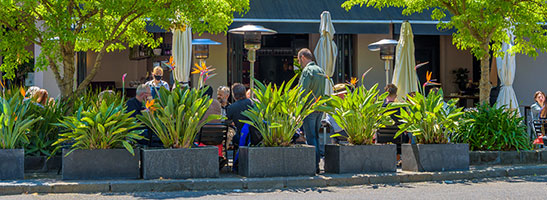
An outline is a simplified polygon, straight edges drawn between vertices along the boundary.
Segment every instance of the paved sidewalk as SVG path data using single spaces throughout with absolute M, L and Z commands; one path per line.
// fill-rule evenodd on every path
M 486 178 L 534 175 L 547 175 L 547 165 L 521 165 L 519 166 L 471 166 L 470 171 L 440 172 L 407 172 L 400 171 L 393 173 L 351 174 L 323 174 L 311 177 L 284 177 L 250 178 L 241 177 L 231 174 L 224 174 L 219 178 L 190 179 L 172 180 L 167 179 L 157 180 L 110 180 L 88 181 L 67 181 L 51 179 L 38 179 L 11 181 L 0 181 L 0 195 L 30 193 L 93 193 L 116 192 L 158 192 L 192 190 L 216 190 L 239 189 L 264 189 L 287 188 L 303 188 L 356 185 L 377 184 L 390 184 L 414 182 L 440 181 L 455 180 L 464 180 Z

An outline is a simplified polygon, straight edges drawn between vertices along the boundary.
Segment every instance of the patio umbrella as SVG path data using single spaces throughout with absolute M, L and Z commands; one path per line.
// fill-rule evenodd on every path
M 188 83 L 190 76 L 191 65 L 192 55 L 192 32 L 190 27 L 186 27 L 185 31 L 177 28 L 177 29 L 172 30 L 173 34 L 172 51 L 173 60 L 175 65 L 173 70 L 173 74 L 176 82 L 180 82 L 184 84 Z
M 409 22 L 404 22 L 401 27 L 400 36 L 396 49 L 395 65 L 393 74 L 392 83 L 398 87 L 397 96 L 399 100 L 404 99 L 408 93 L 418 91 L 418 78 L 415 68 L 414 70 L 415 62 L 415 48 L 413 39 L 413 35 L 411 26 Z
M 333 37 L 335 33 L 335 30 L 331 20 L 331 14 L 327 11 L 323 11 L 321 15 L 320 29 L 319 30 L 321 35 L 315 49 L 314 55 L 319 66 L 322 67 L 326 75 L 330 77 L 333 76 L 335 69 L 335 64 L 338 51 L 337 47 L 333 40 Z M 325 87 L 325 94 L 329 95 L 333 93 L 333 83 L 327 79 Z
M 505 52 L 503 57 L 497 57 L 496 59 L 498 75 L 501 83 L 501 87 L 498 95 L 497 102 L 497 106 L 500 107 L 506 104 L 506 108 L 512 109 L 516 109 L 520 117 L 519 107 L 516 95 L 512 86 L 514 79 L 516 68 L 516 64 L 515 55 L 508 52 L 508 51 L 513 45 L 513 35 L 511 31 L 506 31 L 510 38 L 510 43 L 502 43 L 502 51 Z

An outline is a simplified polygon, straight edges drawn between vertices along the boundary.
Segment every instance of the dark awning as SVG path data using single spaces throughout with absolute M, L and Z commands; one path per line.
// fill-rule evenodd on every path
M 234 22 L 229 27 L 230 29 L 239 27 L 248 24 L 260 25 L 275 30 L 279 33 L 291 34 L 300 33 L 319 33 L 320 14 L 324 11 L 329 11 L 337 34 L 389 34 L 390 24 L 394 25 L 394 34 L 398 34 L 400 30 L 400 24 L 405 21 L 410 21 L 415 35 L 450 35 L 454 31 L 441 31 L 437 30 L 436 26 L 438 22 L 431 19 L 431 11 L 426 11 L 408 16 L 402 15 L 402 8 L 397 8 L 391 7 L 380 10 L 370 7 L 354 7 L 348 12 L 340 6 L 346 0 L 252 0 L 250 3 L 250 10 L 243 15 L 235 14 Z M 161 31 L 158 26 L 146 26 L 150 32 L 156 32 Z

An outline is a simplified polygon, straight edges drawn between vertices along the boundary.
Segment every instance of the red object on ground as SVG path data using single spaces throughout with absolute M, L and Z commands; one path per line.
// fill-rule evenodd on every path
M 218 149 L 218 153 L 219 157 L 224 157 L 222 152 L 223 148 L 222 144 L 216 145 L 206 145 L 202 143 L 199 143 L 198 147 L 199 145 L 199 147 L 208 146 L 216 146 Z
M 544 144 L 543 138 L 542 137 L 538 137 L 538 138 L 534 140 L 533 144 Z

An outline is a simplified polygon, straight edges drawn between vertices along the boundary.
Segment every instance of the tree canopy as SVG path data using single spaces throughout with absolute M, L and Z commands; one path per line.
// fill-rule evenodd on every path
M 6 78 L 12 78 L 17 67 L 33 58 L 33 53 L 25 48 L 36 43 L 43 48 L 35 67 L 43 71 L 47 66 L 53 73 L 64 97 L 72 95 L 74 91 L 78 91 L 86 87 L 93 78 L 100 66 L 100 62 L 104 53 L 127 48 L 136 45 L 157 46 L 162 42 L 162 38 L 154 38 L 152 33 L 147 32 L 146 27 L 149 23 L 157 25 L 164 29 L 192 27 L 193 32 L 206 32 L 215 33 L 224 32 L 231 23 L 235 12 L 243 13 L 249 9 L 249 0 L 12 0 L 8 1 L 0 1 L 0 46 L 0 54 L 3 58 L 3 62 L 0 68 Z M 74 54 L 79 51 L 86 51 L 98 52 L 95 66 L 76 90 L 73 86 L 75 69 L 74 64 Z
M 419 13 L 432 8 L 432 19 L 440 21 L 437 28 L 446 29 L 456 28 L 456 32 L 453 35 L 453 42 L 459 49 L 466 50 L 470 50 L 474 56 L 481 60 L 481 81 L 480 86 L 481 90 L 480 95 L 481 102 L 487 100 L 489 96 L 491 85 L 489 81 L 489 60 L 490 56 L 489 51 L 493 51 L 495 56 L 503 56 L 504 52 L 501 51 L 502 42 L 511 42 L 507 32 L 510 31 L 514 34 L 514 46 L 508 51 L 511 53 L 521 53 L 534 57 L 538 55 L 538 51 L 542 52 L 546 52 L 547 48 L 547 31 L 544 27 L 547 16 L 547 3 L 543 0 L 347 0 L 341 6 L 347 10 L 357 5 L 361 6 L 374 7 L 378 9 L 386 7 L 403 7 L 403 14 L 408 15 L 415 13 Z M 448 17 L 450 18 L 448 22 L 442 22 Z

